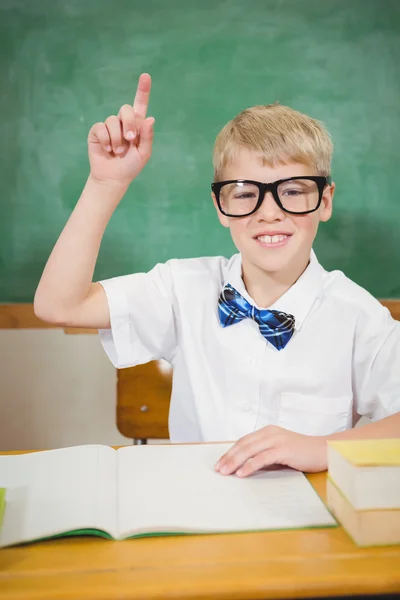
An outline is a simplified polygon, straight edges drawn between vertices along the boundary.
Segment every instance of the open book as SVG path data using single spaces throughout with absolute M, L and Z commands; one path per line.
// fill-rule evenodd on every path
M 117 539 L 146 535 L 238 532 L 242 531 L 334 526 L 336 522 L 302 473 L 288 469 L 265 470 L 249 478 L 222 475 L 214 472 L 214 464 L 232 444 L 202 444 L 198 445 L 131 446 L 115 450 L 106 446 L 81 446 L 13 456 L 0 456 L 0 488 L 6 488 L 5 507 L 0 534 L 0 547 L 62 535 L 96 535 Z

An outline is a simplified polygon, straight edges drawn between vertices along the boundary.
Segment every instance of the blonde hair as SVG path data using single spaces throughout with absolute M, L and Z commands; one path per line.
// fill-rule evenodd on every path
M 287 164 L 291 162 L 298 162 L 311 165 L 315 170 L 317 175 L 326 176 L 330 174 L 330 166 L 333 147 L 330 135 L 322 123 L 308 116 L 288 107 L 275 103 L 275 104 L 255 106 L 244 110 L 225 125 L 216 138 L 213 155 L 214 173 L 214 181 L 222 180 L 222 171 L 235 157 L 240 149 L 246 149 L 254 152 L 268 165 L 273 167 L 279 164 Z

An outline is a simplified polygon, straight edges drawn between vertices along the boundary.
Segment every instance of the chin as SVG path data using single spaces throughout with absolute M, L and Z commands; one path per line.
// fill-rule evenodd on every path
M 291 256 L 280 254 L 282 255 L 270 256 L 260 256 L 259 254 L 256 256 L 249 256 L 245 259 L 248 264 L 252 264 L 253 266 L 266 272 L 271 273 L 283 272 L 293 267 L 293 263 L 296 262 L 296 257 L 292 255 Z
M 271 273 L 280 273 L 285 271 L 291 267 L 291 261 L 286 261 L 271 260 L 267 261 L 259 261 L 256 263 L 252 263 L 260 269 L 266 272 Z

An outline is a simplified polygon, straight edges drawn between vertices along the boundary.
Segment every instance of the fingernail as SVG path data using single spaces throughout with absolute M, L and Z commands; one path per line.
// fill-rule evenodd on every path
M 228 470 L 229 470 L 227 465 L 226 465 L 222 467 L 220 472 L 223 474 L 227 474 Z
M 236 475 L 240 476 L 239 477 L 243 475 L 244 473 L 245 472 L 241 469 L 239 469 L 236 473 Z
M 136 137 L 136 133 L 132 131 L 128 131 L 126 135 L 126 139 L 128 140 L 132 140 Z
M 218 471 L 218 470 L 220 466 L 220 461 L 216 461 L 218 462 L 214 465 L 214 469 Z
M 112 147 L 109 145 L 105 147 L 106 151 L 111 152 L 112 151 Z
M 124 152 L 124 148 L 121 146 L 119 147 L 117 147 L 115 151 L 116 153 L 120 153 Z

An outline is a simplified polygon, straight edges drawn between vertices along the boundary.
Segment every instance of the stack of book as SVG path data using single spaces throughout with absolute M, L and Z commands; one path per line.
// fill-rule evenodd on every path
M 400 439 L 365 440 L 335 441 L 328 442 L 328 468 L 327 495 L 328 505 L 331 511 L 358 546 L 400 544 Z

